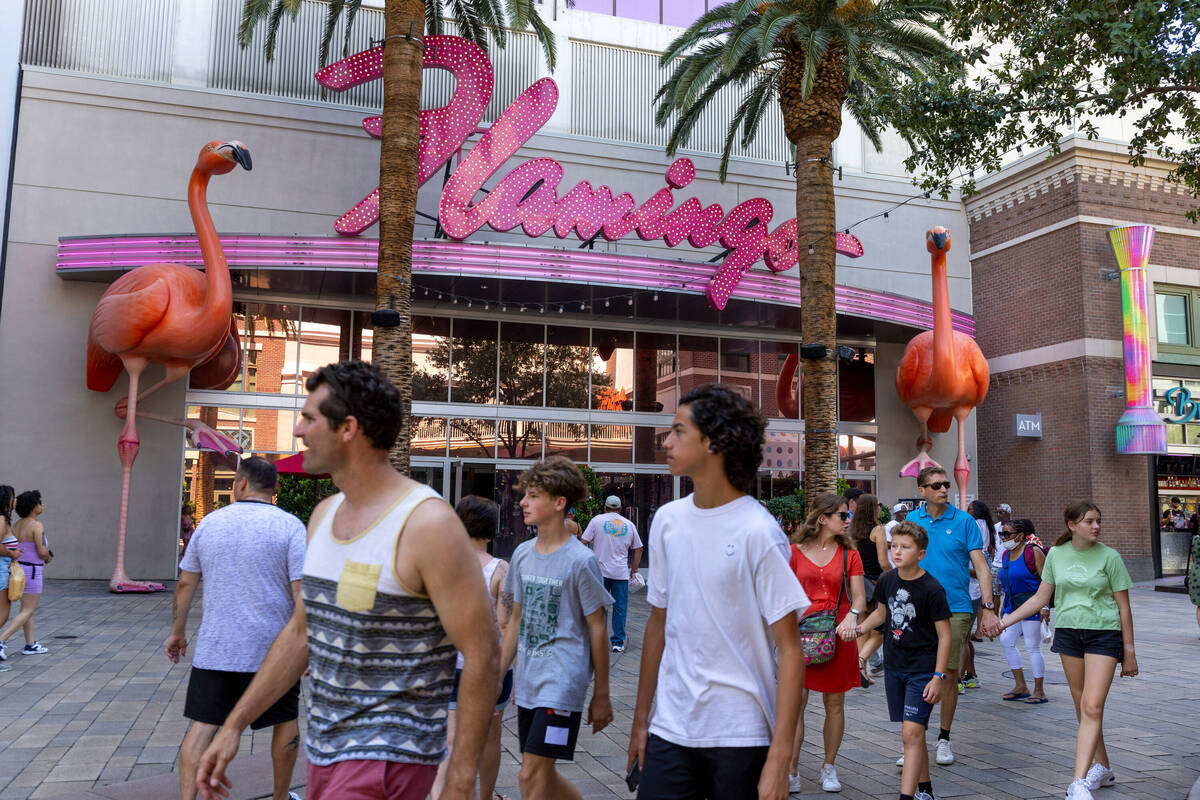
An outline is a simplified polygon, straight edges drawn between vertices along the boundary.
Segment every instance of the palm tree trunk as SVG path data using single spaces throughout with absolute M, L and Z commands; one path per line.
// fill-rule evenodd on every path
M 380 162 L 380 228 L 376 296 L 376 309 L 395 309 L 400 314 L 400 325 L 393 327 L 377 327 L 374 331 L 372 359 L 400 391 L 405 420 L 390 454 L 391 463 L 401 472 L 408 473 L 411 435 L 412 363 L 411 281 L 412 267 L 412 248 L 418 184 L 419 108 L 422 81 L 424 14 L 423 3 L 412 0 L 387 0 L 385 7 L 385 29 L 382 124 Z

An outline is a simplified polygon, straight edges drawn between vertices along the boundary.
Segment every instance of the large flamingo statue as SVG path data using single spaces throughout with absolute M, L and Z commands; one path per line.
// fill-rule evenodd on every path
M 958 422 L 958 453 L 953 472 L 958 491 L 959 506 L 965 507 L 970 467 L 966 456 L 964 424 L 972 409 L 983 401 L 987 392 L 989 377 L 987 362 L 975 341 L 969 336 L 952 328 L 945 257 L 951 246 L 950 235 L 946 228 L 936 227 L 926 233 L 927 249 L 931 254 L 933 321 L 933 330 L 920 333 L 908 343 L 897 369 L 895 383 L 900 399 L 911 409 L 922 426 L 922 434 L 917 443 L 919 454 L 902 469 L 901 476 L 914 476 L 925 466 L 937 466 L 926 452 L 932 445 L 929 432 L 948 432 L 952 419 Z
M 210 176 L 226 174 L 238 165 L 251 170 L 251 156 L 242 143 L 212 141 L 202 148 L 188 185 L 188 202 L 205 265 L 205 272 L 183 265 L 162 263 L 142 266 L 118 278 L 105 292 L 96 306 L 89 329 L 87 351 L 87 388 L 103 392 L 110 390 L 123 370 L 129 373 L 129 396 L 118 403 L 115 413 L 126 421 L 117 444 L 123 471 L 116 562 L 109 589 L 114 592 L 162 591 L 162 585 L 128 579 L 124 567 L 131 471 L 140 446 L 136 424 L 138 402 L 168 383 L 183 379 L 195 366 L 203 384 L 228 383 L 231 336 L 233 357 L 237 359 L 236 334 L 232 332 L 232 289 L 226 261 L 206 203 L 206 191 Z M 231 439 L 194 420 L 181 420 L 142 413 L 143 417 L 187 426 L 195 445 L 227 455 L 241 450 Z M 162 363 L 166 369 L 164 378 L 139 394 L 137 382 L 150 363 Z

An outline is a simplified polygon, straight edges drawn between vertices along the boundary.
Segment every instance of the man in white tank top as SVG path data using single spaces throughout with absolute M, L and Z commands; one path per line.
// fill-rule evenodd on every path
M 342 492 L 322 502 L 310 517 L 301 602 L 268 653 L 258 673 L 201 759 L 196 785 L 206 800 L 226 794 L 230 783 L 224 771 L 237 752 L 241 731 L 312 667 L 312 698 L 306 738 L 309 800 L 330 800 L 345 795 L 383 800 L 424 800 L 445 751 L 445 719 L 454 677 L 455 649 L 465 657 L 457 698 L 457 726 L 442 800 L 465 800 L 473 795 L 476 771 L 498 687 L 498 638 L 488 593 L 465 530 L 452 509 L 431 490 L 394 470 L 387 457 L 405 415 L 399 394 L 378 369 L 361 361 L 345 361 L 323 367 L 306 382 L 309 393 L 294 431 L 306 446 L 304 465 L 309 474 L 328 473 Z M 386 670 L 391 660 L 406 660 L 411 666 Z M 361 669 L 363 663 L 384 666 L 384 670 Z M 387 683 L 376 686 L 381 672 L 387 672 Z

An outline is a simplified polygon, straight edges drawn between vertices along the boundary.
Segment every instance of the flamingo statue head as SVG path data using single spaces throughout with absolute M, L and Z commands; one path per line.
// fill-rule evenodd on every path
M 201 150 L 197 160 L 196 169 L 208 175 L 223 175 L 231 172 L 238 164 L 248 171 L 252 170 L 252 160 L 249 152 L 245 145 L 239 141 L 233 140 L 225 142 L 215 140 L 206 144 Z
M 927 249 L 930 254 L 944 254 L 948 252 L 951 246 L 950 233 L 946 228 L 939 226 L 927 231 Z

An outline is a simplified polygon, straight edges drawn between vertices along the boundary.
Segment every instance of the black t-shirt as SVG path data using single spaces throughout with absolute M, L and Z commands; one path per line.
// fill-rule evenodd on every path
M 883 606 L 888 613 L 884 623 L 884 656 L 886 669 L 906 673 L 928 673 L 935 671 L 938 641 L 934 622 L 951 618 L 944 588 L 929 572 L 914 580 L 902 580 L 895 568 L 882 574 L 877 582 L 873 600 Z

